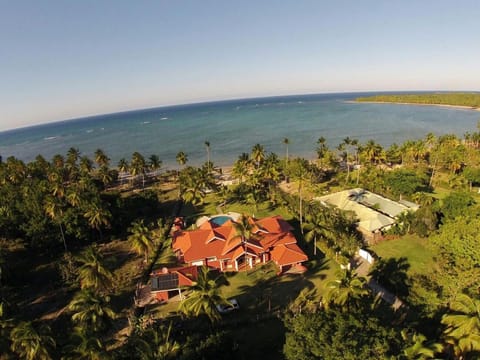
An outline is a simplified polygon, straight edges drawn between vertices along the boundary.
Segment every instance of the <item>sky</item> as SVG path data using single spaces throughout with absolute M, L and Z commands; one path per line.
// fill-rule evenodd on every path
M 480 90 L 480 47 L 478 43 L 480 31 L 480 2 L 476 0 L 395 0 L 389 1 L 265 0 L 219 1 L 201 0 L 113 1 L 91 0 L 74 1 L 64 0 L 0 0 L 0 131 L 24 126 L 98 114 L 184 103 L 275 95 L 361 91 L 430 90 Z

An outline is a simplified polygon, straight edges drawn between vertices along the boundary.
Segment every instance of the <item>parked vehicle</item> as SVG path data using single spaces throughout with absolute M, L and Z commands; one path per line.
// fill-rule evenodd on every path
M 228 313 L 239 309 L 239 304 L 237 300 L 233 298 L 232 299 L 228 299 L 229 305 L 217 304 L 216 307 L 218 312 L 222 314 Z

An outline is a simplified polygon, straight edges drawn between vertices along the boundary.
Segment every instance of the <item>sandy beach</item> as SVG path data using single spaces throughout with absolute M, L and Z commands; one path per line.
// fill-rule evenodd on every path
M 447 108 L 468 110 L 479 111 L 480 111 L 480 108 L 474 107 L 457 105 L 437 104 L 432 104 L 414 103 L 400 102 L 378 101 L 357 101 L 354 100 L 350 101 L 344 101 L 347 103 L 352 103 L 379 104 L 392 104 L 416 106 L 431 106 Z

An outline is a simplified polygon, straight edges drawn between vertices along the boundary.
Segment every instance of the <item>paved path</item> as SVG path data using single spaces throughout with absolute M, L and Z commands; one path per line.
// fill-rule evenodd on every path
M 379 294 L 383 300 L 391 304 L 395 311 L 396 310 L 405 305 L 400 299 L 383 287 L 375 280 L 368 275 L 372 265 L 362 258 L 357 255 L 354 259 L 356 265 L 354 271 L 360 276 L 367 278 L 367 284 L 372 290 L 375 294 Z

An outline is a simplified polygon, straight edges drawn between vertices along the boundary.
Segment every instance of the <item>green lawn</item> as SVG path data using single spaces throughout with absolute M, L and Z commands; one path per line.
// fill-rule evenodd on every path
M 282 207 L 273 208 L 269 202 L 263 202 L 256 205 L 256 208 L 252 205 L 241 202 L 231 202 L 220 208 L 218 205 L 220 202 L 215 194 L 208 194 L 205 199 L 204 204 L 195 206 L 189 204 L 185 204 L 182 209 L 180 215 L 186 218 L 188 223 L 194 223 L 200 216 L 209 216 L 221 213 L 235 212 L 243 214 L 254 215 L 257 219 L 271 215 L 280 215 L 287 221 L 291 219 L 292 215 L 287 210 Z
M 378 255 L 383 258 L 393 258 L 406 257 L 410 265 L 410 273 L 426 273 L 428 269 L 432 267 L 433 263 L 433 255 L 430 249 L 426 247 L 427 240 L 414 235 L 407 235 L 400 238 L 381 242 L 371 247 L 372 250 Z

